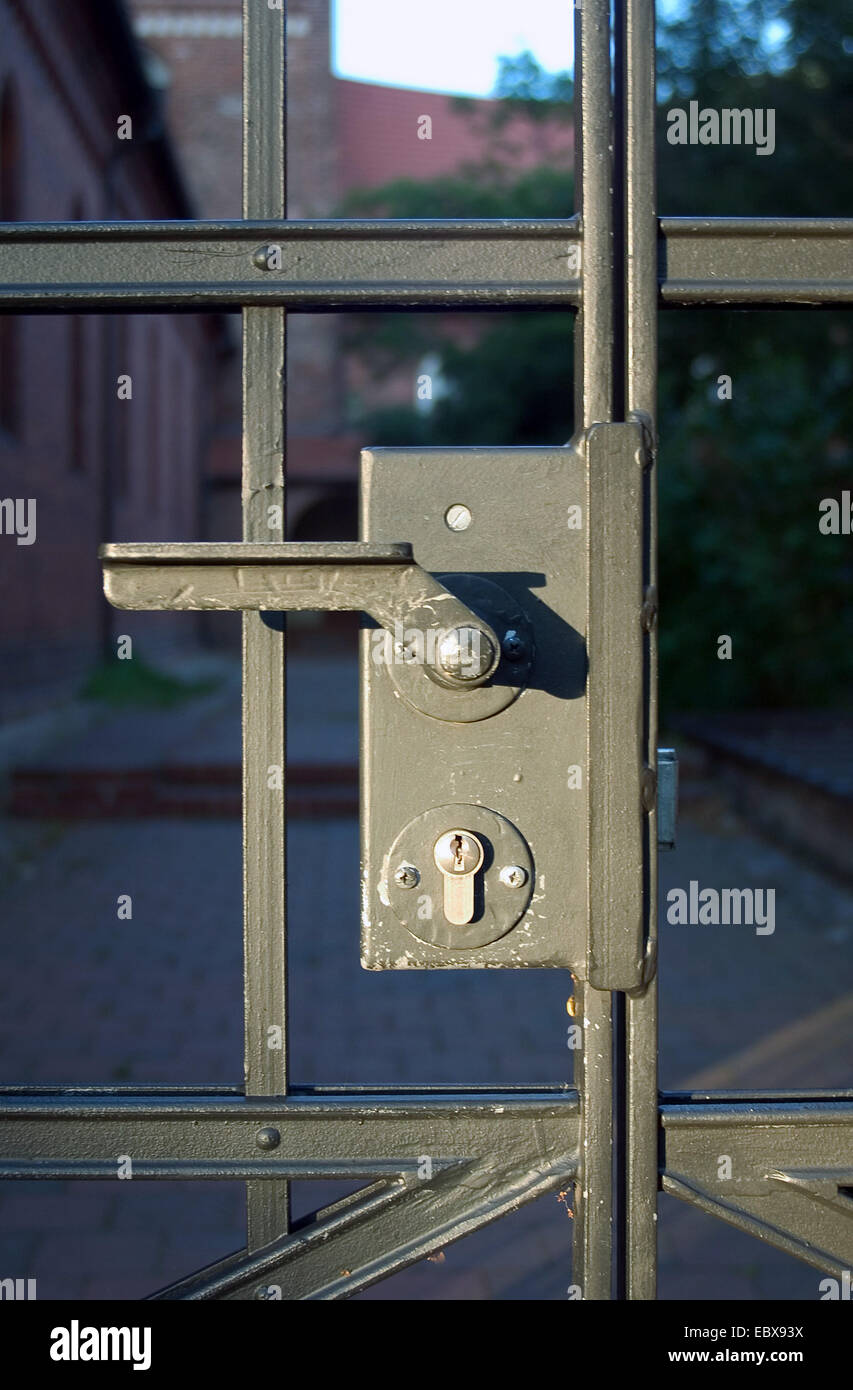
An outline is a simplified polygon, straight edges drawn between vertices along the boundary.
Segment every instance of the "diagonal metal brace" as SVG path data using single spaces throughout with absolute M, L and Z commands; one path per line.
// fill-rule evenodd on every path
M 137 610 L 316 611 L 365 611 L 399 640 L 406 628 L 421 634 L 426 672 L 440 685 L 464 691 L 487 683 L 500 662 L 501 647 L 493 628 L 414 561 L 411 544 L 333 543 L 167 543 L 107 544 L 100 548 L 106 598 L 117 608 Z M 459 630 L 467 633 L 470 661 L 452 664 L 442 660 L 442 638 Z

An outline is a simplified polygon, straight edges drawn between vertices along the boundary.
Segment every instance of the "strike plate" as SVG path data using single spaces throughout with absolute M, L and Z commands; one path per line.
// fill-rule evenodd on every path
M 585 631 L 587 622 L 586 463 L 583 450 L 566 449 L 365 450 L 362 454 L 362 537 L 370 541 L 411 536 L 422 564 L 477 611 L 475 576 L 497 586 L 511 600 L 490 618 L 500 640 L 522 625 L 509 617 L 520 610 L 525 620 L 521 660 L 503 657 L 492 683 L 500 691 L 522 686 L 516 699 L 494 701 L 495 713 L 469 713 L 475 697 L 482 705 L 485 692 L 448 692 L 438 717 L 423 712 L 406 693 L 406 682 L 387 665 L 395 644 L 385 643 L 381 629 L 364 628 L 361 635 L 362 743 L 362 963 L 365 968 L 577 967 L 586 960 L 588 831 Z M 462 933 L 443 933 L 448 944 L 426 941 L 401 923 L 388 889 L 389 855 L 405 828 L 436 808 L 475 804 L 509 820 L 527 845 L 536 874 L 528 904 L 516 925 L 497 939 L 464 947 L 454 944 Z M 426 835 L 420 858 L 427 863 L 434 847 Z M 417 913 L 417 887 L 406 895 Z M 464 809 L 448 819 L 464 824 Z

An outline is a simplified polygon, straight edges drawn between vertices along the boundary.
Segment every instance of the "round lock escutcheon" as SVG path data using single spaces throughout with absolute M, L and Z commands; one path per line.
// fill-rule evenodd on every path
M 381 895 L 405 928 L 421 942 L 449 949 L 476 949 L 502 938 L 520 922 L 530 906 L 535 880 L 532 853 L 517 827 L 494 810 L 480 805 L 454 803 L 433 808 L 412 820 L 396 838 L 384 860 Z M 460 836 L 463 842 L 458 848 L 460 869 L 472 868 L 472 902 L 452 885 L 450 897 L 446 898 L 448 870 L 454 867 L 446 855 Z M 471 918 L 460 923 L 449 919 L 462 916 Z
M 490 664 L 490 643 L 480 637 L 476 628 L 454 628 L 439 635 L 432 671 L 413 642 L 410 652 L 403 641 L 387 668 L 390 678 L 407 705 L 437 720 L 463 723 L 476 722 L 498 714 L 514 702 L 527 684 L 535 656 L 532 625 L 516 600 L 503 586 L 476 574 L 442 574 L 435 577 L 477 616 L 490 624 L 500 643 L 500 661 L 494 674 L 484 685 L 463 689 L 465 672 L 477 672 Z M 452 679 L 454 688 L 449 688 L 444 676 Z

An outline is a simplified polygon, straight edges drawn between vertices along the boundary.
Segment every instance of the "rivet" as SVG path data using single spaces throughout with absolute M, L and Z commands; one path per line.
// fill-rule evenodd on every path
M 259 1148 L 263 1150 L 271 1150 L 277 1148 L 281 1141 L 281 1134 L 275 1127 L 267 1126 L 259 1130 L 256 1136 L 256 1143 Z

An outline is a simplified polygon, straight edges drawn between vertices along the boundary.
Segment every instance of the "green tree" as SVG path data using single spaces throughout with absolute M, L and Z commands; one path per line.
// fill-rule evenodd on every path
M 853 680 L 853 538 L 819 534 L 819 502 L 852 486 L 853 398 L 849 322 L 843 311 L 681 311 L 661 315 L 660 431 L 662 688 L 668 709 L 849 703 Z M 706 0 L 661 24 L 659 38 L 659 205 L 663 215 L 831 216 L 849 213 L 853 200 L 853 90 L 849 75 L 853 38 L 835 0 Z M 479 333 L 462 332 L 445 315 L 390 315 L 354 323 L 351 340 L 380 375 L 392 365 L 437 353 L 448 392 L 426 416 L 408 408 L 374 413 L 365 420 L 373 444 L 512 444 L 565 442 L 571 432 L 571 342 L 565 313 L 500 313 L 479 317 Z M 362 215 L 408 217 L 566 217 L 573 206 L 570 171 L 543 167 L 521 173 L 501 161 L 488 141 L 484 161 L 456 177 L 425 182 L 401 181 L 352 199 L 345 211 Z M 776 150 L 764 158 L 748 147 L 670 145 L 666 112 L 693 99 L 712 107 L 774 109 Z M 570 77 L 544 75 L 529 55 L 504 62 L 498 88 L 501 104 L 489 128 L 498 143 L 511 115 L 539 120 L 569 111 Z M 716 661 L 717 636 L 733 636 L 734 660 Z

